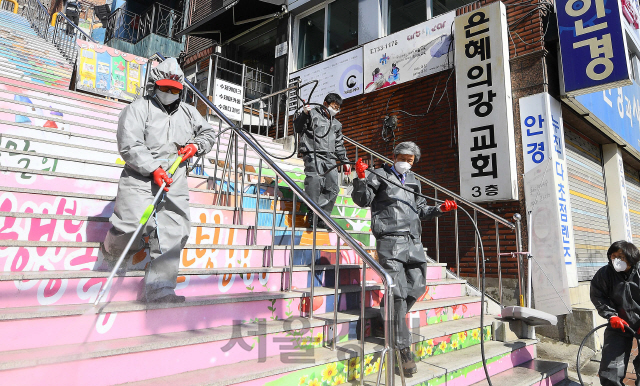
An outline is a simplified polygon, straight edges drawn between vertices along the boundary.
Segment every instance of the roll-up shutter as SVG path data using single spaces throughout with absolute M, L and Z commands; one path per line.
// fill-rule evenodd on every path
M 636 243 L 640 242 L 640 173 L 628 165 L 626 163 L 624 166 L 627 196 L 633 240 Z
M 610 237 L 604 178 L 600 146 L 589 141 L 565 126 L 565 134 L 567 161 L 569 173 L 569 187 L 571 196 L 572 215 L 576 256 L 579 282 L 590 280 L 600 267 L 607 264 L 606 252 L 610 244 Z

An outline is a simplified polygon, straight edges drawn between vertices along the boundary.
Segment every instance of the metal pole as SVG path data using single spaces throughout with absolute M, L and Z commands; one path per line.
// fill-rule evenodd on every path
M 440 249 L 439 244 L 440 240 L 439 233 L 439 219 L 437 216 L 435 219 L 436 240 L 436 260 L 439 264 L 440 260 Z M 438 197 L 438 191 L 439 190 L 435 189 L 434 197 L 437 201 Z
M 219 156 L 221 137 L 220 138 L 221 126 L 222 122 L 220 121 L 219 120 L 218 129 L 218 136 L 217 140 L 215 158 L 214 173 L 213 177 L 214 181 L 214 186 L 217 191 L 217 173 L 219 160 Z M 221 181 L 221 189 L 222 187 L 222 179 Z M 196 101 L 198 100 L 194 98 Z M 204 156 L 203 159 L 205 158 Z
M 278 175 L 276 175 L 275 182 L 274 190 L 273 207 L 273 213 L 271 241 L 271 250 L 269 267 L 273 266 L 274 259 L 275 253 L 274 254 L 275 242 L 276 218 L 276 214 L 278 202 L 278 188 L 279 180 Z
M 292 230 L 291 235 L 291 247 L 289 263 L 290 267 L 289 268 L 289 292 L 293 291 L 292 290 L 293 271 L 294 263 L 295 241 L 296 218 L 297 208 L 296 209 L 297 203 L 297 195 L 293 191 L 293 200 L 292 215 L 291 219 L 292 223 L 291 226 Z
M 527 266 L 527 307 L 530 308 L 532 307 L 532 257 L 531 252 L 532 248 L 532 221 L 531 223 L 532 213 L 528 211 L 527 216 L 528 243 Z
M 246 174 L 246 168 L 247 148 L 247 144 L 245 143 L 243 151 L 242 175 L 241 179 L 241 183 L 240 196 L 241 194 L 239 209 L 239 224 L 242 225 L 243 223 L 243 215 L 244 197 L 244 193 Z
M 254 245 L 257 245 L 258 230 L 259 218 L 259 205 L 261 193 L 260 192 L 261 179 L 262 163 L 262 159 L 260 159 L 259 162 L 258 178 L 256 186 L 256 192 L 255 190 L 256 196 L 255 216 L 254 239 Z
M 366 261 L 362 260 L 363 265 L 362 274 L 361 307 L 360 321 L 361 353 L 360 360 L 361 364 L 360 379 L 360 385 L 363 386 L 364 384 L 365 362 L 365 311 L 366 289 Z
M 501 264 L 500 246 L 499 229 L 499 224 L 498 222 L 494 220 L 495 224 L 496 234 L 496 241 L 497 259 L 498 279 L 498 283 L 499 301 L 501 305 L 503 302 L 502 279 Z
M 479 259 L 478 240 L 478 236 L 474 231 L 475 249 L 475 259 L 476 263 L 477 279 L 477 283 L 479 289 L 480 287 L 480 267 L 479 263 L 480 263 Z M 477 210 L 474 209 L 474 216 L 473 220 L 477 227 Z
M 278 139 L 279 125 L 280 104 L 280 102 L 282 93 L 277 95 L 276 107 L 276 111 L 275 124 L 276 122 L 275 129 L 275 139 Z M 273 119 L 273 113 L 272 115 L 272 121 Z
M 459 233 L 458 211 L 456 209 L 454 212 L 454 228 L 455 248 L 455 252 L 456 270 L 456 274 L 459 278 L 460 274 L 460 269 L 459 248 L 459 237 L 458 233 Z
M 310 287 L 309 310 L 309 319 L 313 319 L 313 311 L 314 295 L 315 273 L 315 264 L 317 240 L 316 234 L 317 228 L 317 219 L 318 217 L 314 212 L 313 217 L 312 231 L 313 233 L 312 251 L 311 262 L 311 276 Z
M 518 285 L 520 306 L 524 306 L 524 297 L 522 281 L 522 275 L 520 261 L 520 252 L 522 252 L 522 245 L 521 222 L 521 215 L 517 212 L 513 217 L 515 221 L 516 229 L 515 227 L 516 237 L 516 248 L 518 253 L 516 259 L 518 271 Z
M 339 285 L 339 277 L 340 255 L 340 238 L 338 235 L 337 239 L 336 258 L 335 270 L 334 289 L 334 314 L 333 325 L 334 329 L 333 334 L 332 350 L 336 351 L 336 347 L 338 336 L 337 330 L 338 326 L 337 316 L 339 300 L 339 295 L 338 291 Z
M 234 136 L 234 166 L 235 164 L 234 173 L 234 224 L 238 224 L 236 217 L 238 213 L 239 208 L 238 207 L 238 185 L 239 187 L 238 180 L 238 136 Z

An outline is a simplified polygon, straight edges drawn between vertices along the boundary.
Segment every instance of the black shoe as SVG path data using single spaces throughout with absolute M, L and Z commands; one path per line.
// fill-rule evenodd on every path
M 173 294 L 169 294 L 162 297 L 155 299 L 151 300 L 147 300 L 147 303 L 182 303 L 186 300 L 185 296 L 181 296 Z
M 410 377 L 417 372 L 417 366 L 414 360 L 410 347 L 408 347 L 400 350 L 400 355 L 402 363 L 401 365 L 404 373 L 405 377 Z

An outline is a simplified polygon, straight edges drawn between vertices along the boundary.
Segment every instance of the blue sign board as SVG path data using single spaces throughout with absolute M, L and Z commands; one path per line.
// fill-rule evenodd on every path
M 605 124 L 613 131 L 621 137 L 631 146 L 640 152 L 640 86 L 634 82 L 632 85 L 618 88 L 610 89 L 584 95 L 576 96 L 575 99 L 587 110 Z
M 565 90 L 566 94 L 572 96 L 630 84 L 630 79 L 628 65 L 626 39 L 622 23 L 619 0 L 557 0 L 556 6 Z

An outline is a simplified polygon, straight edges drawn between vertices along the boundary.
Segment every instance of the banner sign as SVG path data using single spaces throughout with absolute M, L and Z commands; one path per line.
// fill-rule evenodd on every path
M 513 127 L 513 113 L 509 61 L 504 59 L 509 57 L 507 31 L 506 9 L 502 2 L 497 2 L 455 18 L 455 51 L 457 107 L 461 196 L 474 202 L 483 202 L 518 199 L 515 151 L 515 137 Z
M 553 213 L 558 219 L 558 226 L 554 228 L 549 228 L 547 238 L 556 237 L 558 246 L 555 257 L 565 263 L 570 288 L 578 285 L 577 272 L 569 190 L 568 183 L 568 171 L 566 162 L 561 103 L 553 98 L 547 93 L 541 93 L 519 99 L 522 134 L 522 147 L 524 162 L 525 182 L 530 172 L 547 161 L 551 162 L 553 170 L 548 173 L 548 180 L 555 190 L 553 194 L 554 206 Z M 525 195 L 528 203 L 530 198 L 528 189 Z M 527 206 L 527 211 L 533 210 Z
M 322 104 L 327 93 L 336 93 L 344 99 L 363 94 L 362 47 L 357 49 L 347 52 L 317 64 L 295 72 L 291 73 L 289 77 L 289 83 L 299 80 L 301 85 L 317 79 L 318 82 L 317 86 L 311 97 L 307 102 Z M 314 85 L 314 83 L 304 87 L 300 91 L 300 97 L 306 100 Z M 289 114 L 293 114 L 297 105 L 295 98 L 291 98 L 291 102 Z
M 561 54 L 562 69 L 564 80 L 564 91 L 568 96 L 573 96 L 631 84 L 630 72 L 626 36 L 623 25 L 620 0 L 561 0 L 556 2 L 556 7 Z
M 214 86 L 213 103 L 230 119 L 236 121 L 240 121 L 242 116 L 243 102 L 243 87 L 220 79 L 215 79 Z
M 77 39 L 78 53 L 76 72 L 76 90 L 84 91 L 127 101 L 132 101 L 142 94 L 143 85 L 148 59 L 120 51 L 110 47 L 96 44 Z
M 455 11 L 451 11 L 420 24 L 373 41 L 364 45 L 365 94 L 370 92 L 423 77 L 452 67 L 452 59 L 450 53 L 453 47 L 452 25 L 455 18 Z
M 527 219 L 530 230 L 529 250 L 534 259 L 532 263 L 532 284 L 534 300 L 536 309 L 555 315 L 561 315 L 570 313 L 569 281 L 567 275 L 567 266 L 562 256 L 563 252 L 563 239 L 557 231 L 560 227 L 561 220 L 557 202 L 559 194 L 556 188 L 556 165 L 552 159 L 547 159 L 525 174 L 524 178 L 527 213 L 531 213 Z M 565 195 L 568 196 L 568 188 Z
M 620 148 L 616 143 L 612 143 L 602 145 L 602 151 L 608 211 L 609 213 L 610 235 L 612 240 L 624 240 L 632 242 L 632 230 L 631 226 L 625 175 L 623 159 Z

